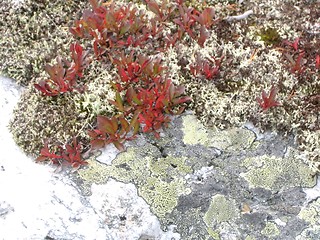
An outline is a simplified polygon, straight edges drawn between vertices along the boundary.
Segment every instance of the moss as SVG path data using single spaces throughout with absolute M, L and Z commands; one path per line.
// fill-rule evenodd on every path
M 244 178 L 249 182 L 250 188 L 259 187 L 271 190 L 276 192 L 282 189 L 287 189 L 293 187 L 311 187 L 315 185 L 316 181 L 314 176 L 314 172 L 294 154 L 290 154 L 290 155 L 283 158 L 279 158 L 272 156 L 263 155 L 258 157 L 248 158 L 243 161 L 242 166 L 248 167 L 248 171 L 239 175 Z M 292 148 L 288 150 L 293 152 Z
M 264 29 L 261 29 L 260 32 L 257 33 L 257 37 L 258 35 L 261 39 L 263 41 L 268 45 L 274 45 L 280 43 L 281 39 L 279 34 L 277 30 L 278 29 L 272 28 L 268 28 Z
M 260 232 L 264 235 L 270 238 L 273 238 L 279 235 L 280 233 L 280 232 L 276 224 L 269 222 L 267 222 L 265 228 Z
M 82 0 L 67 1 L 63 0 L 52 1 L 48 0 L 27 0 L 15 7 L 10 1 L 2 1 L 0 4 L 0 15 L 2 22 L 0 25 L 0 32 L 1 36 L 0 43 L 0 59 L 7 59 L 0 66 L 0 73 L 9 77 L 16 79 L 19 84 L 27 85 L 35 77 L 42 75 L 44 71 L 44 65 L 53 58 L 55 58 L 57 53 L 64 56 L 68 53 L 71 36 L 68 29 L 73 20 L 77 17 L 77 13 L 86 5 L 88 1 Z
M 62 145 L 71 140 L 73 136 L 80 136 L 84 143 L 86 140 L 86 136 L 83 130 L 86 126 L 87 122 L 77 114 L 75 103 L 73 99 L 76 93 L 67 93 L 53 98 L 49 97 L 43 97 L 33 89 L 28 89 L 21 97 L 14 111 L 14 116 L 10 124 L 10 131 L 12 132 L 15 142 L 27 153 L 33 155 L 37 155 L 42 147 L 45 140 L 50 140 L 50 143 L 56 143 Z
M 215 223 L 219 223 L 226 222 L 234 220 L 239 217 L 239 210 L 236 206 L 234 201 L 232 200 L 227 200 L 225 196 L 220 194 L 215 194 L 212 198 L 209 208 L 205 214 L 204 216 L 204 220 L 208 227 L 212 227 L 214 222 Z

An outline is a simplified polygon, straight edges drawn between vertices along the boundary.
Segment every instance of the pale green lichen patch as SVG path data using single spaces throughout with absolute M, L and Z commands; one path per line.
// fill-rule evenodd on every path
M 185 188 L 185 180 L 181 179 L 175 179 L 170 182 L 163 181 L 155 177 L 149 177 L 146 183 L 138 189 L 140 195 L 145 199 L 147 203 L 151 205 L 151 208 L 159 218 L 165 217 L 166 213 L 171 213 L 173 209 L 177 206 L 178 202 L 178 197 L 181 195 L 189 194 L 190 190 Z
M 269 222 L 267 222 L 265 228 L 260 232 L 267 237 L 272 238 L 278 236 L 280 233 L 280 231 L 275 223 Z
M 234 128 L 228 130 L 218 131 L 210 135 L 210 146 L 217 148 L 222 150 L 237 151 L 243 150 L 248 148 L 251 146 L 255 139 L 255 135 L 252 131 L 245 129 L 238 128 Z
M 290 154 L 284 158 L 264 155 L 258 157 L 248 158 L 243 161 L 242 165 L 248 168 L 248 171 L 239 175 L 246 179 L 249 183 L 250 188 L 260 187 L 271 190 L 275 192 L 284 189 L 288 189 L 292 187 L 311 187 L 315 185 L 316 181 L 314 176 L 314 172 L 310 170 L 310 168 L 293 154 Z
M 218 231 L 215 231 L 210 228 L 208 228 L 207 231 L 211 237 L 215 240 L 220 240 L 221 239 Z
M 209 140 L 207 131 L 203 125 L 198 121 L 194 115 L 188 115 L 183 117 L 183 126 L 182 130 L 184 134 L 183 140 L 185 144 L 195 145 L 197 144 L 201 144 L 205 145 Z
M 317 199 L 317 200 L 313 202 L 309 205 L 301 210 L 299 214 L 298 215 L 299 218 L 304 220 L 307 222 L 312 225 L 320 225 L 320 199 Z
M 247 240 L 255 240 L 257 239 L 253 236 L 248 236 L 244 239 Z
M 239 217 L 239 210 L 236 205 L 234 200 L 228 200 L 225 196 L 220 194 L 215 194 L 212 198 L 209 208 L 205 214 L 203 218 L 208 227 L 212 227 L 213 223 L 217 223 L 228 222 L 234 220 Z
M 319 238 L 320 234 L 320 226 L 318 225 L 314 225 L 304 229 L 299 236 L 296 237 L 296 240 L 314 240 Z
M 136 184 L 140 196 L 142 196 L 151 207 L 152 211 L 159 217 L 163 217 L 177 206 L 179 196 L 181 195 L 190 193 L 189 189 L 185 187 L 186 181 L 184 180 L 184 176 L 193 170 L 185 164 L 185 158 L 176 158 L 169 156 L 166 158 L 155 158 L 151 156 L 156 154 L 156 149 L 147 144 L 143 149 L 128 148 L 127 151 L 120 154 L 112 161 L 112 165 L 106 165 L 93 161 L 89 161 L 89 166 L 84 169 L 80 169 L 78 173 L 81 179 L 83 179 L 85 183 L 90 185 L 93 183 L 102 184 L 110 177 L 123 182 L 128 183 L 130 182 Z
M 248 148 L 251 146 L 255 139 L 255 135 L 252 131 L 245 129 L 234 128 L 226 130 L 220 131 L 216 129 L 205 128 L 202 123 L 198 120 L 192 115 L 188 115 L 183 117 L 183 129 L 184 135 L 183 140 L 185 144 L 195 145 L 196 144 L 201 144 L 206 146 L 213 147 L 217 148 L 221 150 L 231 150 L 235 151 Z
M 102 164 L 97 161 L 94 159 L 89 159 L 91 160 L 87 160 L 88 164 L 87 168 L 82 168 L 77 171 L 77 172 L 82 180 L 84 181 L 85 185 L 91 185 L 92 183 L 101 184 L 108 182 L 108 178 L 111 174 L 111 169 L 108 165 Z

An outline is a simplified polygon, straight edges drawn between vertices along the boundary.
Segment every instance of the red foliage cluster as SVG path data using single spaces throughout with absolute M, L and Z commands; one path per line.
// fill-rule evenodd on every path
M 81 154 L 81 146 L 79 142 L 78 144 L 76 138 L 74 138 L 72 144 L 73 145 L 67 144 L 66 145 L 64 149 L 62 146 L 57 146 L 59 150 L 55 153 L 51 151 L 50 151 L 47 141 L 43 147 L 40 152 L 40 156 L 35 160 L 40 162 L 48 160 L 52 162 L 53 164 L 64 165 L 69 165 L 75 168 L 77 168 L 81 166 L 81 165 L 85 165 L 88 163 L 82 159 Z
M 284 54 L 285 58 L 289 61 L 289 64 L 290 72 L 295 74 L 300 75 L 305 72 L 307 68 L 308 62 L 304 57 L 305 57 L 305 51 L 303 44 L 300 44 L 301 39 L 300 38 L 296 38 L 293 42 L 290 42 L 286 40 L 283 42 L 285 46 L 289 46 L 289 49 L 285 49 Z M 315 71 L 319 70 L 320 68 L 320 55 L 316 54 L 314 62 L 315 64 Z M 301 45 L 303 45 L 302 46 L 298 46 Z
M 112 143 L 120 150 L 124 150 L 124 141 L 133 139 L 141 127 L 143 132 L 153 132 L 155 137 L 159 137 L 159 129 L 167 126 L 170 121 L 169 114 L 179 114 L 183 112 L 185 103 L 192 99 L 184 95 L 184 86 L 174 86 L 171 80 L 166 77 L 165 72 L 166 68 L 161 64 L 161 59 L 153 59 L 134 52 L 127 54 L 127 49 L 139 47 L 150 49 L 150 55 L 165 51 L 168 47 L 173 46 L 180 41 L 187 35 L 203 47 L 209 35 L 209 31 L 218 20 L 212 8 L 208 8 L 200 12 L 191 7 L 186 7 L 182 0 L 177 0 L 172 4 L 165 0 L 160 4 L 153 0 L 146 0 L 146 5 L 155 15 L 152 19 L 148 19 L 143 11 L 139 10 L 130 3 L 119 7 L 116 3 L 104 4 L 97 0 L 90 0 L 91 8 L 84 11 L 81 19 L 75 22 L 74 27 L 70 28 L 71 33 L 77 38 L 82 40 L 88 40 L 92 42 L 92 50 L 85 53 L 78 43 L 70 45 L 71 57 L 72 61 L 57 59 L 57 64 L 45 67 L 51 79 L 35 84 L 35 88 L 48 97 L 75 90 L 83 90 L 77 86 L 77 82 L 83 75 L 83 71 L 93 59 L 87 57 L 89 53 L 99 61 L 110 62 L 116 66 L 118 71 L 118 78 L 111 83 L 116 92 L 114 99 L 108 101 L 116 107 L 118 113 L 111 117 L 103 116 L 97 116 L 97 129 L 89 130 L 88 134 L 91 138 L 92 149 L 96 149 Z M 57 164 L 64 160 L 72 166 L 76 166 L 87 163 L 81 160 L 79 148 L 75 141 L 73 147 L 68 144 L 64 150 L 60 145 L 58 153 L 50 153 L 47 143 L 41 151 L 41 156 L 36 160 L 41 161 L 48 159 Z M 209 79 L 214 78 L 219 72 L 221 58 L 210 63 L 198 62 L 194 67 L 194 74 L 200 74 Z M 171 29 L 171 33 L 164 33 L 163 29 L 167 26 L 168 22 L 172 22 L 176 25 L 176 29 Z
M 212 57 L 214 60 L 208 58 L 208 61 L 207 59 L 203 59 L 198 55 L 197 54 L 196 62 L 190 65 L 190 71 L 192 75 L 197 76 L 204 76 L 206 79 L 211 80 L 218 76 L 220 67 L 221 67 L 221 63 L 223 59 L 223 55 L 220 59 L 214 59 L 216 58 Z
M 115 147 L 121 151 L 125 150 L 124 149 L 123 142 L 127 140 L 131 140 L 134 139 L 139 130 L 139 123 L 137 120 L 137 115 L 132 118 L 130 122 L 129 122 L 122 116 L 113 117 L 109 118 L 105 116 L 97 116 L 97 129 L 91 130 L 88 131 L 88 135 L 92 138 L 91 143 L 92 149 L 97 149 L 102 148 L 106 145 L 112 143 Z
M 55 96 L 66 92 L 75 90 L 82 91 L 81 87 L 77 87 L 77 80 L 83 76 L 83 69 L 89 64 L 89 60 L 87 59 L 82 47 L 77 43 L 71 44 L 70 49 L 71 54 L 72 62 L 70 62 L 64 59 L 57 58 L 57 64 L 53 65 L 46 65 L 46 72 L 49 74 L 50 78 L 46 80 L 40 82 L 34 85 L 37 90 L 41 91 L 43 95 L 50 96 Z
M 272 86 L 270 90 L 269 96 L 267 96 L 267 94 L 264 89 L 262 92 L 262 98 L 257 97 L 256 99 L 260 106 L 263 110 L 264 111 L 265 111 L 272 107 L 280 106 L 281 104 L 277 101 L 275 100 L 277 92 L 278 92 L 277 88 L 274 86 Z
M 141 123 L 143 132 L 153 132 L 157 138 L 160 134 L 156 131 L 162 127 L 166 127 L 170 120 L 168 114 L 179 114 L 183 112 L 184 106 L 178 106 L 192 99 L 184 95 L 184 86 L 176 87 L 171 80 L 166 78 L 162 73 L 165 68 L 161 65 L 160 60 L 155 59 L 153 60 L 140 55 L 136 56 L 137 60 L 134 60 L 134 55 L 132 51 L 131 54 L 127 57 L 123 55 L 120 59 L 115 59 L 114 62 L 117 65 L 119 77 L 113 84 L 116 90 L 116 96 L 115 100 L 109 100 L 110 103 L 113 104 L 120 113 L 120 116 L 124 118 L 134 116 L 132 120 L 137 118 L 138 122 L 133 121 L 136 124 Z M 112 121 L 118 121 L 115 117 Z

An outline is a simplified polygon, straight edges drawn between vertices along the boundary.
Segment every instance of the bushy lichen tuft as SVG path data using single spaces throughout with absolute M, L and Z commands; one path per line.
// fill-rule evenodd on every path
M 37 155 L 42 147 L 45 140 L 50 140 L 50 143 L 56 143 L 62 145 L 69 141 L 74 136 L 81 136 L 84 142 L 86 138 L 83 129 L 86 128 L 85 124 L 87 124 L 86 120 L 77 114 L 74 98 L 78 93 L 69 93 L 55 97 L 43 97 L 33 89 L 28 89 L 21 97 L 16 109 L 14 111 L 14 117 L 10 123 L 10 129 L 16 142 L 25 152 L 34 156 Z
M 44 72 L 44 65 L 58 54 L 65 55 L 69 52 L 70 37 L 69 28 L 73 20 L 78 17 L 76 13 L 83 9 L 88 2 L 87 0 L 59 0 L 55 1 L 47 0 L 26 0 L 16 6 L 10 1 L 1 1 L 0 6 L 0 16 L 1 20 L 0 29 L 0 57 L 2 60 L 0 67 L 0 74 L 15 79 L 19 84 L 28 85 L 32 78 L 39 76 Z

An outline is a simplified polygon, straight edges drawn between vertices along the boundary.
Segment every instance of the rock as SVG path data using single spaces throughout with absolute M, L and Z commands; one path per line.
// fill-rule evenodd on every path
M 320 182 L 300 157 L 291 138 L 283 138 L 276 134 L 270 134 L 266 137 L 247 128 L 236 128 L 222 131 L 205 127 L 190 113 L 174 118 L 170 127 L 162 131 L 163 137 L 156 141 L 152 135 L 145 134 L 126 144 L 126 152 L 118 153 L 112 146 L 103 150 L 101 155 L 88 159 L 89 165 L 74 172 L 68 169 L 56 174 L 55 167 L 37 164 L 16 146 L 7 127 L 14 106 L 22 90 L 9 79 L 1 77 L 0 100 L 2 115 L 0 122 L 0 144 L 2 152 L 0 159 L 0 221 L 1 237 L 5 239 L 138 239 L 151 240 L 194 239 L 319 239 L 320 208 L 319 199 Z

